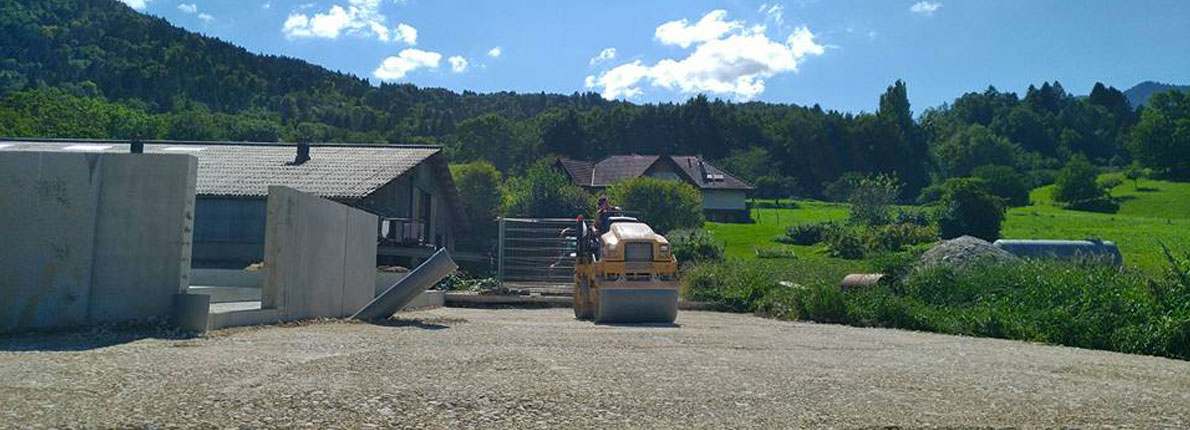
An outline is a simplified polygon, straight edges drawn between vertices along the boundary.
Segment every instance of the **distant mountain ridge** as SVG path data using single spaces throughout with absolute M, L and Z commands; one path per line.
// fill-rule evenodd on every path
M 1190 85 L 1178 85 L 1168 84 L 1151 81 L 1145 81 L 1133 86 L 1124 92 L 1132 107 L 1136 108 L 1147 103 L 1152 94 L 1166 91 L 1172 89 L 1177 89 L 1184 92 L 1190 92 Z

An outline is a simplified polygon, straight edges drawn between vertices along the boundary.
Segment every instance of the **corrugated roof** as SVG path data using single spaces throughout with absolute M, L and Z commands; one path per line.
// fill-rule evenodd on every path
M 236 144 L 188 142 L 184 143 L 153 143 L 145 145 L 145 152 L 189 154 L 198 157 L 197 194 L 203 196 L 254 197 L 266 197 L 269 185 L 281 185 L 326 198 L 340 200 L 355 200 L 364 198 L 442 150 L 438 147 L 418 146 L 310 145 L 310 160 L 298 165 L 289 165 L 296 157 L 296 145 L 252 144 Z M 67 147 L 83 145 L 97 145 L 92 148 L 75 149 L 119 153 L 129 152 L 128 143 L 92 141 L 65 142 L 11 141 L 1 143 L 11 145 L 0 150 L 37 151 L 67 151 Z
M 664 157 L 653 155 L 617 155 L 595 162 L 574 160 L 562 158 L 558 161 L 576 185 L 593 188 L 603 188 L 623 180 L 635 178 L 646 174 L 659 160 L 671 162 L 679 168 L 684 175 L 684 180 L 701 189 L 750 190 L 755 188 L 741 179 L 695 156 L 672 156 Z

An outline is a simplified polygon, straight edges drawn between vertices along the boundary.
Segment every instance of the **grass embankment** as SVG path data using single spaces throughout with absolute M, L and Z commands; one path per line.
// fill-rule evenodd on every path
M 1181 262 L 1180 274 L 1153 278 L 1136 269 L 1119 270 L 1109 267 L 1083 267 L 1059 262 L 1033 262 L 996 266 L 975 267 L 965 271 L 940 268 L 909 274 L 906 278 L 867 288 L 846 290 L 836 284 L 846 268 L 805 262 L 731 260 L 727 263 L 695 265 L 684 276 L 687 297 L 739 312 L 751 312 L 770 317 L 867 326 L 888 327 L 955 334 L 1023 340 L 1187 359 L 1190 355 L 1190 255 Z

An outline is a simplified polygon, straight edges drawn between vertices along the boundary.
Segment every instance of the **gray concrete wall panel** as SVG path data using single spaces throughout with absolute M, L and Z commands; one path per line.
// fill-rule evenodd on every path
M 92 286 L 89 304 L 89 321 L 98 323 L 165 315 L 172 306 L 174 294 L 185 293 L 188 283 L 197 158 L 165 154 L 122 154 L 118 156 L 105 156 L 97 209 Z
M 365 304 L 374 292 L 377 216 L 285 187 L 270 187 L 265 242 L 265 282 L 262 298 L 262 307 L 278 309 L 286 319 L 349 316 L 357 309 L 348 309 L 361 301 Z
M 171 312 L 173 295 L 186 289 L 189 266 L 196 160 L 190 155 L 156 154 L 112 154 L 53 152 L 0 152 L 0 331 L 75 325 L 84 323 L 137 319 L 152 316 L 167 317 Z

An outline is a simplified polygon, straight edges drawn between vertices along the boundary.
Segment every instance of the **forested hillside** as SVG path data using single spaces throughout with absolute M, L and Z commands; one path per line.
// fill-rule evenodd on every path
M 163 20 L 139 14 L 116 0 L 0 0 L 0 135 L 95 138 L 153 138 L 199 140 L 397 142 L 440 143 L 456 161 L 487 160 L 506 173 L 516 173 L 550 154 L 592 159 L 614 153 L 700 154 L 759 185 L 763 194 L 822 196 L 839 187 L 847 172 L 892 174 L 905 184 L 903 197 L 911 201 L 921 189 L 950 177 L 965 176 L 981 165 L 1009 166 L 1038 186 L 1049 182 L 1055 169 L 1080 152 L 1099 165 L 1126 165 L 1132 158 L 1126 145 L 1140 116 L 1121 91 L 1098 84 L 1085 99 L 1074 97 L 1056 82 L 1030 88 L 1023 96 L 990 88 L 986 92 L 961 95 L 951 104 L 927 109 L 914 116 L 905 82 L 890 83 L 875 113 L 852 114 L 787 104 L 733 103 L 696 96 L 681 104 L 636 104 L 605 100 L 595 93 L 569 95 L 455 92 L 403 84 L 373 86 L 359 77 L 332 72 L 297 59 L 257 55 L 220 40 L 187 32 Z
M 1190 92 L 1190 85 L 1173 85 L 1150 81 L 1145 81 L 1134 86 L 1124 91 L 1125 96 L 1128 98 L 1133 107 L 1139 107 L 1148 104 L 1150 97 L 1154 94 L 1171 90 L 1176 90 L 1184 92 Z

